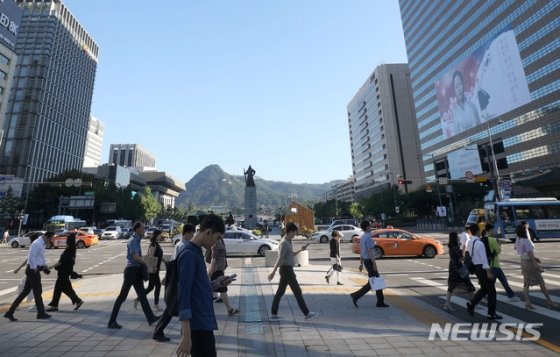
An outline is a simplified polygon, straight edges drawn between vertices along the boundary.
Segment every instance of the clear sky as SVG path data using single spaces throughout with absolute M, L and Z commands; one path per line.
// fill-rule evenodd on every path
M 129 0 L 62 0 L 100 47 L 100 53 L 91 113 L 106 124 L 102 162 L 107 162 L 109 144 L 139 143 L 155 156 L 157 168 L 185 182 L 209 164 L 218 164 L 228 173 L 241 176 L 249 164 L 256 170 L 256 175 L 264 179 L 297 183 L 321 183 L 349 177 L 352 173 L 346 106 L 377 65 L 385 63 L 403 63 L 407 61 L 399 9 L 397 0 L 288 0 L 274 1 L 252 0 L 169 0 L 165 1 Z

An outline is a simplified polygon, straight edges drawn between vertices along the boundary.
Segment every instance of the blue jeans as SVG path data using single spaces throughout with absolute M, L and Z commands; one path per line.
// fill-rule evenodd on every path
M 511 298 L 515 296 L 515 294 L 511 288 L 510 287 L 506 277 L 504 273 L 500 267 L 491 267 L 491 270 L 494 275 L 496 279 L 500 281 L 506 291 L 508 297 Z

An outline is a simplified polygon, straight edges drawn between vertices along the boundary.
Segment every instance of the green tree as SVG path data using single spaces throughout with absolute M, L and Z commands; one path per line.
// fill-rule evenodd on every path
M 362 208 L 360 204 L 356 202 L 355 202 L 351 204 L 349 208 L 350 215 L 358 219 L 358 220 L 362 220 L 363 216 L 363 213 Z
M 154 196 L 153 196 L 149 187 L 146 187 L 140 196 L 140 204 L 142 212 L 142 215 L 145 220 L 149 222 L 153 222 L 153 221 L 161 210 L 161 206 Z
M 4 197 L 0 199 L 0 217 L 8 219 L 14 221 L 19 218 L 19 213 L 23 211 L 24 203 L 22 199 L 17 197 L 14 197 L 12 188 L 9 187 Z

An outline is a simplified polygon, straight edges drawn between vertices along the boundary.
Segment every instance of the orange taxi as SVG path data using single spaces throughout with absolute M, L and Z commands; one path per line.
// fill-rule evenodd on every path
M 71 231 L 67 231 L 59 234 L 55 236 L 52 240 L 52 244 L 48 248 L 66 248 L 66 242 L 67 236 L 71 233 L 76 233 L 76 247 L 81 249 L 82 248 L 88 248 L 91 246 L 99 243 L 98 236 L 94 234 L 87 233 L 75 230 Z
M 423 256 L 429 258 L 433 258 L 439 254 L 444 254 L 444 249 L 441 242 L 433 238 L 417 235 L 402 229 L 379 229 L 371 232 L 371 235 L 375 242 L 375 248 L 376 258 L 380 258 L 384 256 Z M 357 254 L 360 254 L 360 237 L 354 237 L 352 244 L 352 251 Z

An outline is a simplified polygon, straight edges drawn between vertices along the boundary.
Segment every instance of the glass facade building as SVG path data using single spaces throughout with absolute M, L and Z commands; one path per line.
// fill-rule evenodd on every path
M 58 0 L 17 0 L 18 5 L 24 10 L 16 44 L 17 61 L 4 123 L 4 131 L 0 154 L 0 172 L 23 178 L 27 182 L 40 182 L 66 170 L 73 169 L 82 170 L 97 63 L 98 47 L 92 39 L 63 4 Z
M 505 182 L 512 178 L 516 183 L 550 193 L 560 193 L 556 187 L 559 178 L 560 126 L 560 1 L 528 0 L 524 1 L 504 0 L 464 1 L 434 0 L 430 1 L 400 0 L 400 8 L 410 70 L 424 172 L 428 181 L 441 177 L 460 179 L 469 171 L 476 175 L 490 177 L 497 173 Z

